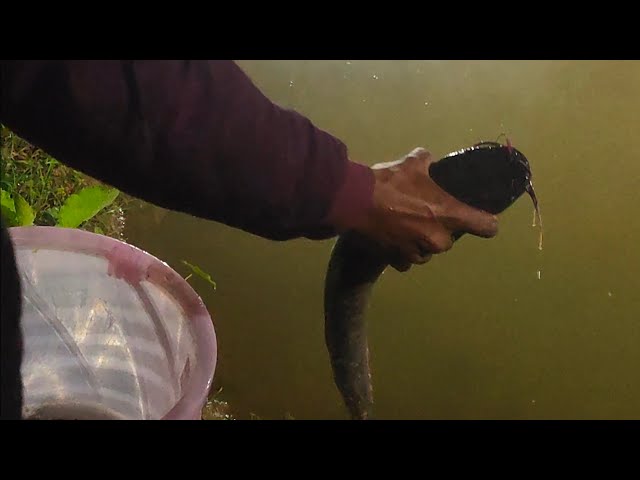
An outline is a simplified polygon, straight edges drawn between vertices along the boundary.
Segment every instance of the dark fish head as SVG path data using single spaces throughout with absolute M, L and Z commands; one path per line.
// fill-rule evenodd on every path
M 510 145 L 505 145 L 495 142 L 482 142 L 471 147 L 451 153 L 430 166 L 430 176 L 446 191 L 463 202 L 494 214 L 500 213 L 510 206 L 524 193 L 529 191 L 531 187 L 531 170 L 527 158 L 519 151 Z

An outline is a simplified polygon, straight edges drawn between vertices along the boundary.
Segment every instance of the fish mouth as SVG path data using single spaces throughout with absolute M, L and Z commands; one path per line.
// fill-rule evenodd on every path
M 533 226 L 535 226 L 535 214 L 541 227 L 539 243 L 539 249 L 542 250 L 542 241 L 543 237 L 542 228 L 542 219 L 540 213 L 539 204 L 532 181 L 532 174 L 530 164 L 525 155 L 510 144 L 504 145 L 497 142 L 487 141 L 483 141 L 472 146 L 467 150 L 475 150 L 485 148 L 505 148 L 509 157 L 510 164 L 521 170 L 522 177 L 514 176 L 511 185 L 512 201 L 516 199 L 520 194 L 521 189 L 528 194 L 531 199 L 535 209 Z M 515 178 L 522 178 L 522 185 L 519 181 L 517 186 Z
M 522 178 L 524 182 L 523 189 L 532 196 L 533 201 L 537 206 L 537 200 L 533 191 L 532 174 L 530 164 L 525 155 L 516 148 L 510 145 L 506 145 L 492 141 L 482 141 L 474 145 L 466 150 L 489 149 L 505 149 L 507 154 L 508 154 L 510 163 L 520 170 L 521 168 Z M 516 175 L 514 178 L 518 178 Z
M 524 154 L 507 142 L 507 145 L 494 141 L 481 141 L 473 145 L 450 153 L 443 157 L 443 160 L 450 159 L 454 162 L 465 162 L 462 158 L 471 156 L 478 161 L 467 162 L 472 170 L 477 169 L 482 170 L 483 183 L 488 187 L 479 191 L 470 185 L 463 188 L 463 183 L 471 183 L 471 179 L 459 174 L 455 181 L 451 180 L 445 182 L 450 190 L 459 200 L 495 214 L 511 203 L 523 193 L 532 189 L 531 170 L 528 160 Z M 474 173 L 468 173 L 467 177 L 474 177 Z M 455 156 L 461 159 L 456 161 Z
M 525 155 L 513 146 L 507 145 L 492 141 L 482 141 L 474 145 L 466 150 L 501 148 L 506 149 L 509 156 L 510 161 L 519 164 L 524 169 L 526 178 L 529 182 L 531 178 L 531 170 L 529 162 Z

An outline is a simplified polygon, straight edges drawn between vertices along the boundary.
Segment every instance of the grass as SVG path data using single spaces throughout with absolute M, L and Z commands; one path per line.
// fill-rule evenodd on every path
M 222 399 L 223 388 L 221 387 L 216 391 L 211 393 L 202 411 L 202 420 L 237 420 L 233 413 L 229 403 Z M 250 411 L 248 420 L 264 420 L 266 419 Z M 289 412 L 286 412 L 282 418 L 278 418 L 277 420 L 296 420 Z
M 222 387 L 215 392 L 210 394 L 208 399 L 202 411 L 202 420 L 235 420 L 228 403 L 220 398 L 220 395 L 223 390 Z
M 0 188 L 17 204 L 22 197 L 32 212 L 32 225 L 49 226 L 56 225 L 59 220 L 58 216 L 62 207 L 70 204 L 69 199 L 72 195 L 78 195 L 90 187 L 100 187 L 107 192 L 108 186 L 78 171 L 64 165 L 40 149 L 32 145 L 2 125 L 0 129 L 0 143 L 1 169 Z M 96 212 L 84 213 L 78 228 L 123 240 L 126 209 L 132 199 L 119 191 L 114 201 L 105 201 L 96 208 Z M 4 220 L 9 221 L 5 214 Z M 71 211 L 68 205 L 66 211 Z

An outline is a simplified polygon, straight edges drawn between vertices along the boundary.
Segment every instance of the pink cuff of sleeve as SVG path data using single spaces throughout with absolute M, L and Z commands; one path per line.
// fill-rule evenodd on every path
M 345 178 L 341 187 L 337 194 L 327 218 L 328 222 L 334 227 L 339 230 L 347 229 L 352 225 L 358 225 L 371 207 L 372 203 L 374 185 L 375 181 L 373 172 L 368 166 L 349 161 L 347 167 Z

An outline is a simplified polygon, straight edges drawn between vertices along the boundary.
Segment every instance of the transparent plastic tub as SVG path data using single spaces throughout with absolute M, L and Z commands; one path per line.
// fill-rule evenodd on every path
M 200 419 L 215 372 L 217 349 L 215 330 L 209 313 L 198 295 L 183 278 L 166 264 L 142 250 L 108 237 L 75 229 L 48 227 L 17 227 L 9 230 L 14 243 L 23 296 L 23 313 L 21 321 L 24 338 L 24 357 L 21 371 L 24 385 L 24 417 L 35 419 Z

